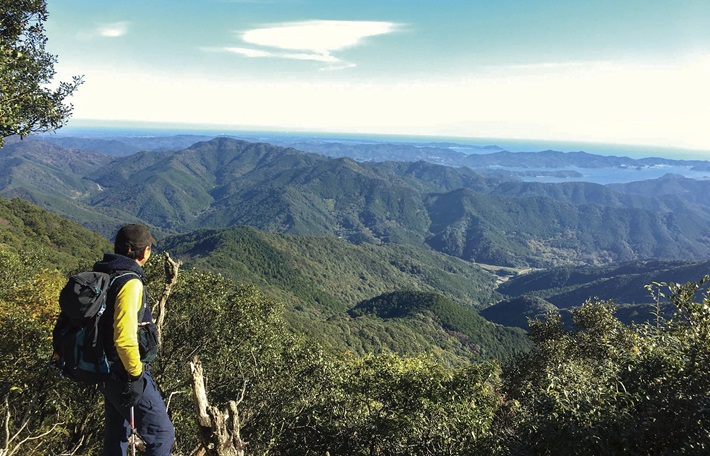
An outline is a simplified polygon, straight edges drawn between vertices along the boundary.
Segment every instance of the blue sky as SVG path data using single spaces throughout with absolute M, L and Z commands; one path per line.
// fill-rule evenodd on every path
M 710 0 L 582 1 L 492 0 L 386 1 L 263 0 L 142 1 L 48 0 L 48 48 L 59 57 L 58 76 L 61 80 L 80 73 L 86 82 L 73 98 L 75 122 L 98 121 L 150 122 L 285 131 L 309 131 L 584 141 L 672 146 L 710 150 Z

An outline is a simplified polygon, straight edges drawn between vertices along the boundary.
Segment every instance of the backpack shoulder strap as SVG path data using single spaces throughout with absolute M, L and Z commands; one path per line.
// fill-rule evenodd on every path
M 142 280 L 141 276 L 137 273 L 132 271 L 122 270 L 124 271 L 116 271 L 110 275 L 111 279 L 110 280 L 109 286 L 112 286 L 117 279 L 132 275 L 142 281 Z
M 133 271 L 125 270 L 119 270 L 112 273 L 109 285 L 109 290 L 114 293 L 118 292 L 113 288 L 116 280 L 127 278 L 120 281 L 124 283 L 131 279 L 130 275 L 137 278 L 143 282 L 142 277 L 137 273 Z M 147 292 L 144 287 L 143 304 L 139 310 L 138 318 L 140 322 L 142 320 L 147 307 Z

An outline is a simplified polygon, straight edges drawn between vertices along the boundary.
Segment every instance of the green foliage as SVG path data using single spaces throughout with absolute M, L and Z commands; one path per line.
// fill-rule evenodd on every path
M 161 354 L 152 368 L 178 431 L 178 452 L 187 453 L 195 446 L 200 431 L 193 412 L 188 364 L 198 355 L 204 365 L 210 401 L 217 406 L 237 399 L 242 434 L 250 454 L 275 454 L 430 455 L 434 454 L 509 455 L 557 454 L 700 455 L 710 452 L 710 296 L 707 276 L 698 283 L 652 283 L 648 288 L 658 310 L 666 299 L 675 310 L 670 318 L 658 311 L 655 322 L 627 327 L 614 315 L 616 307 L 610 300 L 590 300 L 572 312 L 572 328 L 566 328 L 558 311 L 530 322 L 532 349 L 500 368 L 494 363 L 445 365 L 433 356 L 401 356 L 382 346 L 378 353 L 360 357 L 338 351 L 295 332 L 285 321 L 285 306 L 255 285 L 240 285 L 223 276 L 197 269 L 185 269 L 170 296 Z M 50 250 L 53 261 L 24 250 L 0 248 L 0 392 L 4 396 L 0 411 L 6 424 L 3 445 L 19 454 L 99 454 L 103 424 L 100 394 L 95 390 L 82 390 L 46 368 L 57 293 L 64 282 L 64 274 L 45 266 L 57 262 L 62 250 Z M 439 327 L 464 334 L 482 328 L 470 309 L 432 292 L 386 292 L 356 308 L 358 326 L 341 326 L 360 329 L 352 338 L 370 338 L 374 347 L 384 327 L 393 339 L 404 333 L 375 323 L 398 319 L 399 328 L 436 321 Z M 3 212 L 3 217 L 12 222 L 6 234 L 31 245 L 41 245 L 54 235 L 38 240 L 37 233 L 53 233 L 42 217 L 25 225 L 33 211 Z M 264 265 L 292 259 L 254 230 L 239 238 Z M 161 294 L 164 271 L 157 255 L 147 264 L 150 296 Z M 422 272 L 418 264 L 403 257 L 395 269 Z
M 51 355 L 50 333 L 57 313 L 56 298 L 65 281 L 65 277 L 57 272 L 42 269 L 42 260 L 28 252 L 18 252 L 0 249 L 0 281 L 4 284 L 0 291 L 0 351 L 3 355 L 0 359 L 0 412 L 6 425 L 1 448 L 23 455 L 59 454 L 79 446 L 91 448 L 102 434 L 100 394 L 95 390 L 81 390 L 72 381 L 58 379 L 56 370 L 49 366 Z
M 349 364 L 347 374 L 342 376 L 335 389 L 314 405 L 323 416 L 313 424 L 320 424 L 318 433 L 294 448 L 287 454 L 323 453 L 328 450 L 333 454 L 368 455 L 376 454 L 395 455 L 473 454 L 483 437 L 487 435 L 496 409 L 498 372 L 495 364 L 483 364 L 450 371 L 424 358 L 402 358 L 392 355 L 366 356 Z
M 549 312 L 557 309 L 554 305 L 541 298 L 534 296 L 523 295 L 517 298 L 511 298 L 504 300 L 482 310 L 479 314 L 490 321 L 506 326 L 518 327 L 527 330 L 529 329 L 528 321 Z
M 315 285 L 309 271 L 299 264 L 301 259 L 278 243 L 278 237 L 268 236 L 253 229 L 242 227 L 223 230 L 199 230 L 180 237 L 165 240 L 165 248 L 185 259 L 194 259 L 187 264 L 213 270 L 245 282 L 251 282 L 279 293 L 287 292 L 299 301 L 308 305 L 317 305 L 323 312 L 344 311 L 343 304 L 321 287 Z
M 530 447 L 533 454 L 556 454 L 566 452 L 573 454 L 615 454 L 625 449 L 615 446 L 623 443 L 620 433 L 623 429 L 616 419 L 629 414 L 632 403 L 618 377 L 624 354 L 631 348 L 632 334 L 613 317 L 613 304 L 606 302 L 588 302 L 575 313 L 575 330 L 571 332 L 564 329 L 558 314 L 553 314 L 549 319 L 532 322 L 530 335 L 535 345 L 534 349 L 515 363 L 507 373 L 508 392 L 519 405 L 519 421 L 516 425 L 517 436 Z
M 71 95 L 82 82 L 81 77 L 74 77 L 72 82 L 61 82 L 57 88 L 53 89 L 47 87 L 52 81 L 55 75 L 54 65 L 57 59 L 45 50 L 47 39 L 44 33 L 44 23 L 47 19 L 46 0 L 5 0 L 0 7 L 0 148 L 5 137 L 16 134 L 24 137 L 33 132 L 41 132 L 55 130 L 62 127 L 72 112 L 72 106 L 63 103 L 66 98 Z
M 605 301 L 589 302 L 573 312 L 574 328 L 571 332 L 563 327 L 558 313 L 531 323 L 531 338 L 536 346 L 505 371 L 506 391 L 513 403 L 516 416 L 507 445 L 523 447 L 531 454 L 629 454 L 633 455 L 704 454 L 710 450 L 710 421 L 708 395 L 710 383 L 707 367 L 710 360 L 710 299 L 706 290 L 698 303 L 695 299 L 696 293 L 707 280 L 707 276 L 699 283 L 673 284 L 669 286 L 671 302 L 677 311 L 671 320 L 660 319 L 655 323 L 626 328 L 613 316 L 614 304 Z
M 193 447 L 199 432 L 192 412 L 187 365 L 193 356 L 200 356 L 207 374 L 210 400 L 219 405 L 244 396 L 239 406 L 243 437 L 254 454 L 301 454 L 330 451 L 334 454 L 371 454 L 375 450 L 385 454 L 428 454 L 455 453 L 472 446 L 486 433 L 495 412 L 498 371 L 494 363 L 450 370 L 426 358 L 404 358 L 390 354 L 357 358 L 337 356 L 310 342 L 289 333 L 283 321 L 280 306 L 250 286 L 236 286 L 218 275 L 192 271 L 181 275 L 180 284 L 171 295 L 162 354 L 153 370 L 163 391 L 182 392 L 171 400 L 171 416 L 178 430 L 180 448 L 186 450 Z
M 244 400 L 240 404 L 244 437 L 250 442 L 252 451 L 265 451 L 285 433 L 292 432 L 303 406 L 317 394 L 318 372 L 329 367 L 319 349 L 289 334 L 284 327 L 280 306 L 260 293 L 256 288 L 248 286 L 236 286 L 227 279 L 210 273 L 185 271 L 181 273 L 179 285 L 171 294 L 170 306 L 165 325 L 164 343 L 154 369 L 158 383 L 165 392 L 179 393 L 172 399 L 171 416 L 177 429 L 180 448 L 186 451 L 194 447 L 200 433 L 193 412 L 188 365 L 195 355 L 200 358 L 209 381 L 210 400 L 217 404 L 223 404 L 230 400 L 237 400 L 243 390 Z
M 332 237 L 291 236 L 274 233 L 264 233 L 245 226 L 218 230 L 200 230 L 184 235 L 170 237 L 160 244 L 191 266 L 210 269 L 241 281 L 253 283 L 274 292 L 288 292 L 290 300 L 296 299 L 300 305 L 311 306 L 320 302 L 318 307 L 333 310 L 342 310 L 374 296 L 401 288 L 408 288 L 442 292 L 461 303 L 479 308 L 487 306 L 494 298 L 495 279 L 488 273 L 469 263 L 424 249 L 411 246 L 392 246 L 354 245 Z M 338 302 L 330 307 L 324 304 Z
M 7 200 L 0 198 L 0 249 L 20 249 L 32 255 L 42 258 L 41 265 L 45 267 L 56 267 L 66 271 L 90 267 L 94 260 L 100 257 L 102 252 L 111 251 L 112 247 L 108 241 L 95 232 L 91 232 L 70 221 L 42 209 L 21 199 Z

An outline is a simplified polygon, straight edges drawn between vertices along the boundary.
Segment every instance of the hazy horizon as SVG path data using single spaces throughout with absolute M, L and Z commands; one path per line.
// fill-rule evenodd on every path
M 710 91 L 706 90 L 710 67 L 710 2 L 662 0 L 615 2 L 604 0 L 595 2 L 450 0 L 446 2 L 283 0 L 207 0 L 203 2 L 138 1 L 88 2 L 81 0 L 48 0 L 47 50 L 58 56 L 57 75 L 59 81 L 83 74 L 85 82 L 72 99 L 77 120 L 219 125 L 240 129 L 380 135 L 420 135 L 461 138 L 499 138 L 582 143 L 639 144 L 650 146 L 710 150 Z
M 387 134 L 375 134 L 356 132 L 294 131 L 267 129 L 232 128 L 220 125 L 145 123 L 99 121 L 84 122 L 74 119 L 66 126 L 54 133 L 60 136 L 93 135 L 103 136 L 112 134 L 121 135 L 146 134 L 159 136 L 181 134 L 216 136 L 221 135 L 240 136 L 275 136 L 307 138 L 323 140 L 328 138 L 341 141 L 419 143 L 455 143 L 464 146 L 483 147 L 496 146 L 511 152 L 535 152 L 547 150 L 555 150 L 563 152 L 585 152 L 598 155 L 617 156 L 627 156 L 631 158 L 648 158 L 655 157 L 684 160 L 710 160 L 710 150 L 697 150 L 678 147 L 668 147 L 649 145 L 555 140 L 516 138 L 496 138 Z

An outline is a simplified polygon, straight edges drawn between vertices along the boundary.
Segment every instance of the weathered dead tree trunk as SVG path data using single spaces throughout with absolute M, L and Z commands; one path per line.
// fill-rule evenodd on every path
M 210 455 L 225 456 L 245 456 L 244 448 L 246 443 L 240 437 L 240 421 L 238 411 L 238 404 L 243 398 L 243 393 L 239 401 L 230 401 L 227 408 L 221 411 L 215 406 L 209 405 L 201 362 L 196 356 L 190 364 L 192 376 L 194 399 L 198 422 L 201 429 L 201 445 L 192 452 L 194 456 Z
M 164 264 L 166 277 L 163 292 L 156 306 L 152 310 L 153 315 L 157 315 L 156 327 L 159 344 L 162 344 L 162 330 L 164 323 L 166 312 L 166 304 L 173 287 L 177 282 L 179 269 L 183 262 L 175 262 L 170 256 L 168 252 L 164 252 Z

